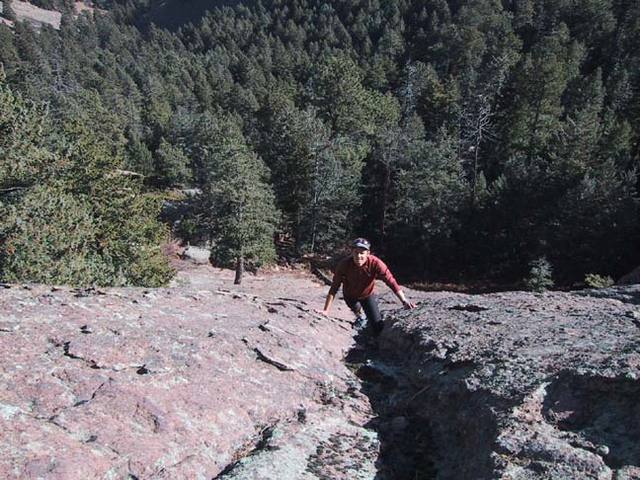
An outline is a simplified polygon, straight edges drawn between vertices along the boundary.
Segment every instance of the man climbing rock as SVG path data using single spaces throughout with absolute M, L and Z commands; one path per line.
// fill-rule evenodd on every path
M 374 291 L 376 278 L 384 281 L 400 300 L 405 308 L 410 309 L 415 308 L 414 304 L 407 300 L 402 290 L 389 269 L 383 261 L 370 253 L 371 246 L 369 241 L 363 238 L 357 238 L 351 244 L 351 255 L 340 261 L 336 268 L 331 286 L 327 296 L 322 314 L 327 315 L 340 286 L 342 283 L 345 302 L 361 321 L 365 315 L 373 334 L 379 334 L 384 327 Z

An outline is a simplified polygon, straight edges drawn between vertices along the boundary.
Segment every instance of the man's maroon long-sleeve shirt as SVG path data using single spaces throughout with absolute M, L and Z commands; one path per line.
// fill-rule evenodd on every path
M 361 300 L 369 296 L 373 293 L 376 278 L 382 280 L 397 294 L 400 289 L 400 287 L 389 269 L 383 261 L 373 255 L 369 255 L 366 261 L 362 267 L 357 266 L 351 256 L 340 261 L 336 268 L 329 294 L 336 295 L 341 284 L 343 285 L 343 293 L 346 298 Z

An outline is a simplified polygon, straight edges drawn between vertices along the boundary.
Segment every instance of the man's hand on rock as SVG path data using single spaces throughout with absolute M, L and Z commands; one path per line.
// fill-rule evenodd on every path
M 415 308 L 415 304 L 408 300 L 404 294 L 403 290 L 399 290 L 395 293 L 398 298 L 402 303 L 404 308 L 407 309 L 411 309 Z

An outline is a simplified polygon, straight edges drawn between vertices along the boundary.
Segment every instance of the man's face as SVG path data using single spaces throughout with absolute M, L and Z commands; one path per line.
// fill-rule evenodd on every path
M 352 256 L 354 263 L 358 266 L 363 266 L 365 263 L 370 252 L 366 249 L 357 247 L 353 247 L 351 251 L 352 252 Z

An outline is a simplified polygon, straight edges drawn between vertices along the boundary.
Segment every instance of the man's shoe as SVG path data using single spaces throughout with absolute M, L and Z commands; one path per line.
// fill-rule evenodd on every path
M 354 328 L 358 331 L 361 331 L 365 329 L 367 325 L 367 319 L 366 315 L 363 313 L 359 315 L 358 315 L 354 323 L 353 324 Z

